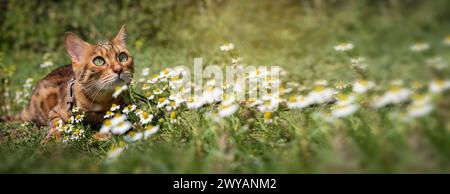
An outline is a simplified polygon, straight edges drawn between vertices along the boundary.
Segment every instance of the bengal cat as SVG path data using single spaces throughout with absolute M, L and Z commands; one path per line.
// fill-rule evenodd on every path
M 44 141 L 45 142 L 52 138 L 54 134 L 58 139 L 59 135 L 56 129 L 56 124 L 60 119 L 65 123 L 71 116 L 71 108 L 77 106 L 81 112 L 86 112 L 85 123 L 93 125 L 98 125 L 101 121 L 105 112 L 110 108 L 113 103 L 119 104 L 129 103 L 129 96 L 124 94 L 116 98 L 111 97 L 116 87 L 131 83 L 133 76 L 133 58 L 125 46 L 126 30 L 125 26 L 122 26 L 118 33 L 111 41 L 94 45 L 87 43 L 72 32 L 66 32 L 64 41 L 66 49 L 71 58 L 72 64 L 60 67 L 54 70 L 41 80 L 38 83 L 34 89 L 28 105 L 22 112 L 16 115 L 0 117 L 1 121 L 12 121 L 33 122 L 41 126 L 51 126 L 48 134 Z

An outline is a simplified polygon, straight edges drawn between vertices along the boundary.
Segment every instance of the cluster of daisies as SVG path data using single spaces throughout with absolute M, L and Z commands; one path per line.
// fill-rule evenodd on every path
M 325 80 L 319 80 L 308 86 L 294 82 L 284 82 L 287 72 L 279 66 L 257 68 L 246 73 L 244 77 L 245 83 L 251 82 L 258 83 L 251 88 L 244 88 L 245 84 L 237 82 L 227 83 L 211 79 L 199 84 L 192 81 L 183 79 L 186 75 L 182 68 L 167 68 L 151 76 L 149 68 L 144 68 L 140 78 L 134 84 L 146 99 L 146 103 L 130 105 L 123 107 L 114 104 L 105 116 L 105 121 L 100 132 L 124 135 L 120 145 L 115 145 L 109 154 L 110 158 L 116 156 L 126 147 L 127 143 L 147 138 L 159 130 L 159 126 L 151 123 L 165 123 L 176 124 L 179 120 L 178 116 L 181 111 L 192 110 L 200 112 L 217 122 L 223 121 L 233 115 L 240 115 L 239 111 L 244 109 L 255 112 L 254 116 L 268 126 L 275 121 L 274 116 L 281 111 L 297 110 L 301 111 L 312 107 L 317 111 L 314 115 L 329 123 L 333 123 L 340 119 L 351 116 L 364 108 L 376 111 L 389 107 L 400 107 L 401 120 L 407 122 L 430 114 L 436 107 L 436 102 L 443 97 L 444 92 L 450 89 L 450 80 L 442 79 L 435 79 L 426 84 L 416 84 L 409 85 L 400 80 L 395 80 L 387 85 L 379 85 L 373 81 L 366 79 L 358 79 L 348 83 L 332 85 Z M 359 73 L 363 73 L 366 65 L 363 58 L 350 58 L 351 67 Z M 443 70 L 447 65 L 439 58 L 433 58 L 427 61 L 432 68 Z M 354 49 L 353 43 L 343 43 L 334 47 L 335 51 L 344 52 Z M 232 66 L 236 69 L 245 69 L 240 64 L 242 58 L 232 57 Z M 226 44 L 219 47 L 222 52 L 229 52 L 236 48 L 233 44 Z M 115 97 L 128 90 L 126 86 L 116 88 Z M 164 113 L 165 118 L 154 122 L 155 115 Z M 145 106 L 145 110 L 137 108 Z
M 61 134 L 62 141 L 63 143 L 67 143 L 81 140 L 85 138 L 86 136 L 85 130 L 82 124 L 84 117 L 85 119 L 85 114 L 79 111 L 79 108 L 75 107 L 70 111 L 72 111 L 72 115 L 65 124 L 62 120 L 59 120 L 55 121 L 54 126 L 56 126 L 56 129 L 59 134 Z

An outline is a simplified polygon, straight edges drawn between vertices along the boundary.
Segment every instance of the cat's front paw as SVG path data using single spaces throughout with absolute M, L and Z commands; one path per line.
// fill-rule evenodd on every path
M 55 128 L 51 128 L 48 133 L 44 140 L 41 141 L 41 145 L 45 145 L 54 137 L 56 142 L 61 142 L 62 138 L 61 137 L 61 132 L 60 132 Z

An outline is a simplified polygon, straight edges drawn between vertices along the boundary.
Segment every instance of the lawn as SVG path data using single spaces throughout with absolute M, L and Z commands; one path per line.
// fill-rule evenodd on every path
M 450 41 L 450 1 L 279 1 L 212 1 L 204 0 L 187 5 L 173 1 L 159 1 L 151 6 L 142 1 L 113 3 L 105 1 L 90 5 L 87 1 L 78 1 L 73 9 L 66 3 L 48 3 L 24 6 L 24 11 L 17 11 L 21 1 L 9 2 L 0 18 L 5 19 L 0 24 L 0 76 L 1 82 L 0 115 L 15 113 L 25 106 L 33 85 L 56 67 L 71 63 L 64 49 L 63 40 L 64 31 L 73 31 L 91 42 L 113 36 L 123 22 L 128 26 L 128 45 L 135 62 L 135 84 L 131 88 L 138 93 L 144 95 L 171 82 L 159 81 L 146 90 L 143 81 L 151 80 L 154 74 L 162 75 L 166 69 L 182 65 L 192 68 L 195 58 L 201 57 L 204 65 L 232 66 L 232 59 L 241 58 L 240 65 L 280 66 L 286 74 L 281 77 L 283 88 L 293 90 L 280 96 L 283 101 L 279 109 L 267 112 L 262 111 L 257 107 L 246 107 L 245 102 L 232 102 L 240 107 L 232 115 L 221 117 L 217 113 L 224 108 L 220 101 L 208 104 L 200 108 L 190 109 L 182 102 L 174 111 L 156 107 L 160 98 L 167 97 L 174 92 L 168 89 L 145 104 L 136 103 L 140 109 L 154 115 L 152 126 L 159 126 L 159 130 L 147 138 L 131 142 L 126 139 L 146 130 L 145 126 L 133 127 L 132 132 L 115 136 L 105 141 L 97 141 L 90 136 L 96 131 L 88 126 L 77 125 L 86 134 L 78 140 L 41 145 L 49 127 L 37 127 L 31 123 L 0 123 L 0 172 L 5 173 L 419 173 L 450 173 L 450 167 Z M 325 89 L 334 90 L 331 102 L 312 102 L 303 108 L 289 103 Z M 356 92 L 354 84 L 358 82 L 375 84 L 368 91 Z M 338 114 L 341 102 L 358 108 L 347 114 Z M 130 123 L 139 122 L 140 117 L 137 111 L 129 114 Z M 236 47 L 229 51 L 220 50 L 220 46 L 231 42 Z M 46 16 L 39 20 L 32 19 L 40 14 Z M 147 75 L 142 73 L 146 67 L 151 72 Z M 83 15 L 83 9 L 94 10 Z M 402 98 L 401 91 L 408 93 Z

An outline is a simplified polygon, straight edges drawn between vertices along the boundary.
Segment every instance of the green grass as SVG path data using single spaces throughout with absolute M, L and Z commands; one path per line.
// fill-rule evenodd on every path
M 237 115 L 227 118 L 223 125 L 214 124 L 198 111 L 181 112 L 179 124 L 163 123 L 160 131 L 150 139 L 131 144 L 115 162 L 105 163 L 106 152 L 117 139 L 107 142 L 86 141 L 67 144 L 52 142 L 45 146 L 39 145 L 49 128 L 15 123 L 0 123 L 0 172 L 9 173 L 325 173 L 414 173 L 419 172 L 450 173 L 450 153 L 449 92 L 438 101 L 438 107 L 430 115 L 408 124 L 389 116 L 389 112 L 404 112 L 404 106 L 391 107 L 378 111 L 363 109 L 356 114 L 343 119 L 333 125 L 313 119 L 313 113 L 322 110 L 328 110 L 328 106 L 281 112 L 277 113 L 273 124 L 264 125 L 259 114 L 252 123 Z M 405 5 L 377 4 L 369 6 L 358 1 L 344 4 L 315 6 L 308 8 L 308 3 L 293 3 L 289 1 L 275 5 L 265 1 L 261 3 L 233 1 L 224 5 L 213 3 L 205 8 L 205 12 L 193 15 L 188 22 L 176 26 L 172 42 L 164 43 L 150 40 L 144 41 L 142 47 L 136 45 L 140 28 L 130 28 L 130 48 L 135 58 L 136 78 L 143 67 L 150 67 L 153 74 L 164 68 L 179 65 L 192 66 L 194 57 L 202 57 L 206 64 L 230 64 L 230 58 L 217 49 L 223 42 L 233 42 L 245 64 L 280 65 L 290 73 L 289 79 L 309 86 L 317 80 L 326 79 L 332 84 L 339 82 L 350 82 L 359 77 L 350 69 L 350 56 L 364 57 L 370 79 L 385 88 L 391 80 L 402 79 L 407 85 L 414 82 L 426 84 L 435 77 L 426 65 L 426 60 L 439 55 L 446 64 L 450 62 L 450 48 L 440 42 L 450 33 L 449 18 L 445 13 L 446 1 L 421 2 L 419 6 Z M 9 78 L 11 95 L 20 88 L 29 76 L 37 80 L 52 70 L 39 68 L 44 53 L 50 53 L 56 65 L 70 63 L 63 49 L 61 34 L 58 48 L 52 52 L 37 50 L 2 50 L 3 55 L 2 66 L 16 66 L 16 72 Z M 334 51 L 333 46 L 346 41 L 352 42 L 356 48 L 348 54 Z M 422 53 L 411 52 L 409 46 L 419 41 L 429 42 L 432 48 Z M 448 68 L 440 73 L 448 79 L 450 75 Z M 12 113 L 20 109 L 12 104 Z

